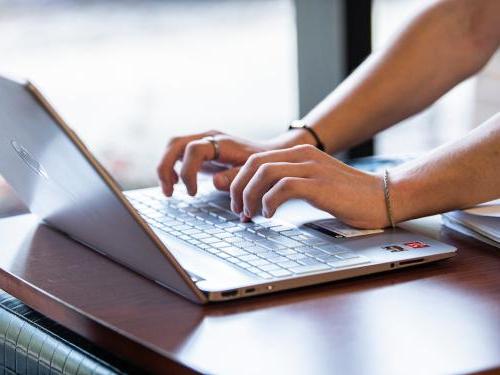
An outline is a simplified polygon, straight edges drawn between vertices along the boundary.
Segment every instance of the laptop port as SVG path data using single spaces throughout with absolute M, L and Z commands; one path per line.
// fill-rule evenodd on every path
M 420 258 L 416 259 L 404 261 L 399 262 L 399 266 L 402 266 L 412 264 L 420 263 L 424 261 L 424 258 Z
M 248 294 L 253 293 L 257 290 L 254 288 L 249 288 L 245 290 L 245 294 Z
M 225 298 L 237 296 L 238 294 L 238 290 L 236 289 L 234 290 L 230 290 L 221 292 L 221 296 Z

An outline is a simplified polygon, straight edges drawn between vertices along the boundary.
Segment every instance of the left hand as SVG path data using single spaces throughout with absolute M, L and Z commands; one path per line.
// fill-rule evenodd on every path
M 250 218 L 258 214 L 261 209 L 264 217 L 272 217 L 279 206 L 290 199 L 303 199 L 319 209 L 329 212 L 345 223 L 358 228 L 380 228 L 388 225 L 386 212 L 382 177 L 352 168 L 310 145 L 301 145 L 286 149 L 261 152 L 251 156 L 240 170 L 230 187 L 232 211 Z

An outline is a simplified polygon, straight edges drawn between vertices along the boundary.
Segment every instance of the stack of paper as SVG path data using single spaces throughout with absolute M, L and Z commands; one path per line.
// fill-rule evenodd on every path
M 469 209 L 450 212 L 443 215 L 443 221 L 446 226 L 465 234 L 471 236 L 495 246 L 500 247 L 500 198 L 499 200 L 488 202 Z

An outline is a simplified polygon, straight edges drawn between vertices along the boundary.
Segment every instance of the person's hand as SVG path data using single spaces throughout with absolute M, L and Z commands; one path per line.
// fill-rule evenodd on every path
M 352 168 L 310 145 L 302 145 L 286 149 L 263 152 L 251 155 L 239 171 L 230 187 L 231 207 L 234 212 L 250 218 L 261 213 L 266 217 L 272 217 L 279 206 L 290 199 L 303 199 L 319 209 L 329 212 L 347 224 L 361 228 L 380 228 L 388 225 L 387 221 L 382 177 Z
M 158 174 L 164 195 L 171 196 L 173 192 L 173 187 L 179 180 L 179 176 L 173 167 L 178 160 L 183 161 L 180 173 L 180 177 L 186 186 L 189 195 L 195 195 L 197 191 L 197 174 L 206 165 L 213 162 L 227 166 L 225 170 L 214 175 L 213 179 L 215 187 L 220 190 L 228 191 L 231 183 L 238 171 L 238 167 L 244 164 L 250 155 L 255 153 L 273 149 L 276 145 L 252 142 L 221 133 L 217 131 L 210 131 L 202 133 L 170 139 L 163 157 L 157 169 Z M 205 138 L 213 136 L 219 147 L 219 156 L 215 162 L 215 146 Z

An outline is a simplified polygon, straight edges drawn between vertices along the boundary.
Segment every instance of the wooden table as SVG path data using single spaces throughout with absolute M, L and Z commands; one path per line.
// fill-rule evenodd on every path
M 143 368 L 156 373 L 195 371 L 223 374 L 396 374 L 465 373 L 487 371 L 500 371 L 500 250 L 480 243 L 441 227 L 435 218 L 408 224 L 416 230 L 428 232 L 459 248 L 459 255 L 451 259 L 433 264 L 262 297 L 203 307 L 192 304 L 44 226 L 40 226 L 30 215 L 0 220 L 0 287 L 42 313 L 83 336 L 95 344 Z

